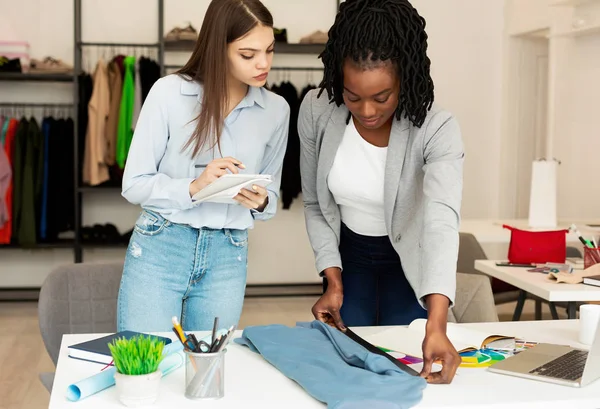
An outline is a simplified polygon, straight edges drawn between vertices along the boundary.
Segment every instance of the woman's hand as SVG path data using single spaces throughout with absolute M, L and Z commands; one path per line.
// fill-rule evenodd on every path
M 253 192 L 247 189 L 243 189 L 233 198 L 245 207 L 249 209 L 253 209 L 262 212 L 268 204 L 268 193 L 266 188 L 256 185 L 252 185 Z
M 234 174 L 238 174 L 238 167 L 244 169 L 245 167 L 241 161 L 231 157 L 227 157 L 223 158 L 219 158 L 214 160 L 209 163 L 199 177 L 197 178 L 190 184 L 189 190 L 190 198 L 220 177 L 224 175 L 229 171 Z
M 344 331 L 346 328 L 341 318 L 340 311 L 343 301 L 343 293 L 340 291 L 328 289 L 319 299 L 312 308 L 312 313 L 316 319 L 340 330 Z
M 427 331 L 423 343 L 422 348 L 424 360 L 423 368 L 421 372 L 420 376 L 426 379 L 428 383 L 435 384 L 447 384 L 451 383 L 455 375 L 457 369 L 461 361 L 461 357 L 449 340 L 445 332 L 441 331 Z M 433 363 L 440 360 L 443 366 L 441 372 L 431 372 Z
M 315 304 L 312 308 L 312 313 L 316 319 L 340 330 L 344 332 L 346 328 L 341 318 L 340 312 L 343 302 L 343 287 L 341 277 L 341 268 L 332 267 L 324 270 L 324 274 L 328 281 L 327 289 L 325 292 Z
M 447 316 L 449 305 L 449 301 L 446 296 L 439 294 L 430 294 L 426 298 L 428 313 L 428 318 L 426 326 L 426 332 L 422 347 L 424 362 L 420 376 L 426 379 L 428 383 L 437 384 L 450 384 L 462 359 L 446 335 L 447 321 Z M 441 372 L 431 373 L 433 363 L 440 360 L 443 366 Z

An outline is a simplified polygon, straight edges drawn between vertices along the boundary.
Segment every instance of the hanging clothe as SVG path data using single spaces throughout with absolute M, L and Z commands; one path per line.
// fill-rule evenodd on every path
M 117 62 L 113 60 L 108 65 L 108 77 L 110 96 L 110 105 L 106 128 L 107 150 L 106 149 L 105 163 L 109 166 L 116 164 L 116 145 L 118 129 L 120 105 L 122 96 L 122 84 L 123 82 L 121 72 Z
M 139 63 L 135 67 L 134 92 L 134 105 L 132 119 L 132 128 L 135 129 L 141 110 L 142 104 L 142 97 L 141 78 L 139 70 Z
M 309 84 L 302 90 L 300 98 L 300 104 L 304 100 L 307 94 L 312 90 L 317 88 L 315 85 Z
M 18 244 L 25 247 L 31 247 L 35 245 L 37 241 L 36 221 L 39 214 L 37 203 L 38 195 L 38 191 L 42 192 L 40 187 L 43 179 L 39 179 L 39 171 L 38 167 L 39 163 L 40 151 L 43 151 L 43 142 L 40 128 L 36 120 L 33 118 L 28 121 L 27 132 L 21 135 L 26 139 L 20 141 L 22 152 L 21 185 L 20 195 L 21 193 L 18 232 Z
M 141 86 L 142 104 L 145 100 L 151 88 L 157 80 L 161 77 L 161 73 L 160 66 L 157 62 L 151 59 L 145 57 L 141 57 L 138 62 L 139 68 Z
M 15 139 L 13 166 L 13 181 L 14 185 L 13 194 L 13 214 L 12 237 L 12 242 L 19 243 L 19 228 L 22 214 L 23 180 L 23 175 L 25 155 L 28 127 L 28 123 L 26 119 L 22 118 L 19 123 Z
M 1 117 L 0 118 L 0 144 L 4 144 L 5 135 L 7 131 L 10 120 L 10 118 L 6 118 L 3 116 Z
M 300 144 L 297 126 L 300 105 L 300 101 L 298 97 L 298 92 L 294 85 L 286 81 L 271 89 L 284 98 L 288 103 L 290 107 L 290 118 L 287 148 L 283 163 L 281 187 L 281 197 L 283 209 L 289 209 L 294 198 L 296 198 L 301 191 L 300 160 Z
M 59 233 L 75 230 L 75 206 L 73 198 L 75 194 L 75 187 L 74 183 L 64 181 L 74 181 L 74 168 L 73 164 L 74 152 L 74 121 L 70 118 L 57 120 L 57 124 L 51 132 L 51 138 L 55 152 L 51 152 L 50 159 L 51 169 L 55 169 L 54 174 L 50 172 L 50 178 L 55 177 L 55 184 L 58 188 L 50 191 L 59 193 L 58 197 L 53 196 L 55 209 L 52 215 L 56 220 L 57 224 L 55 233 L 57 238 Z M 54 164 L 52 154 L 55 154 Z M 64 198 L 68 198 L 65 202 Z
M 4 206 L 2 211 L 6 221 L 0 226 L 0 244 L 12 244 L 31 248 L 40 243 L 57 241 L 59 233 L 74 230 L 74 163 L 74 123 L 72 119 L 56 119 L 45 116 L 40 123 L 34 118 L 9 119 L 7 131 L 0 133 L 4 141 L 1 152 L 7 159 L 12 175 L 4 195 L 0 194 L 0 207 Z M 3 178 L 0 188 L 4 189 Z
M 88 105 L 92 95 L 93 89 L 93 82 L 92 77 L 88 74 L 81 74 L 78 79 L 79 85 L 79 104 L 77 108 L 78 116 L 78 157 L 79 163 L 77 164 L 80 171 L 79 176 L 80 182 L 83 178 L 82 176 L 84 165 L 84 155 L 86 143 L 85 143 L 88 124 L 88 114 L 89 112 Z
M 12 175 L 6 192 L 4 197 L 0 196 L 0 200 L 3 200 L 8 217 L 3 226 L 0 226 L 0 244 L 10 244 L 12 236 L 13 216 L 13 200 L 14 172 L 12 170 L 14 159 L 14 142 L 19 122 L 19 121 L 13 118 L 6 118 L 3 126 L 7 126 L 6 131 L 2 134 L 3 140 L 3 149 L 11 167 L 11 171 Z
M 88 125 L 86 135 L 83 172 L 83 182 L 92 186 L 96 186 L 109 180 L 109 174 L 107 165 L 104 161 L 107 149 L 107 140 L 106 136 L 107 122 L 110 106 L 110 96 L 107 67 L 102 59 L 97 64 L 94 76 L 94 80 L 92 96 L 88 105 Z
M 4 149 L 0 149 L 0 227 L 3 227 L 10 217 L 8 211 L 6 203 L 4 199 L 10 184 L 12 173 L 9 161 Z
M 39 233 L 40 240 L 45 241 L 47 238 L 48 194 L 49 195 L 48 185 L 49 171 L 50 173 L 49 162 L 49 146 L 50 142 L 49 138 L 50 134 L 50 118 L 45 118 L 42 123 L 42 133 L 44 141 L 44 151 L 43 174 L 43 184 L 41 202 L 41 211 Z
M 124 78 L 118 129 L 116 160 L 119 168 L 124 169 L 126 160 L 133 136 L 132 121 L 134 105 L 135 87 L 134 80 L 136 59 L 132 56 L 127 56 L 124 60 L 125 73 Z

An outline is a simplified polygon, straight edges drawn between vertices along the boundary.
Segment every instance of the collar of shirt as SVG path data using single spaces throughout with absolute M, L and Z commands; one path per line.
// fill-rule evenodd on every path
M 261 89 L 257 87 L 249 86 L 249 89 L 246 95 L 234 109 L 232 113 L 240 109 L 257 105 L 264 109 L 265 107 L 265 101 Z M 196 95 L 198 100 L 201 101 L 202 95 L 202 86 L 197 82 L 189 80 L 186 80 L 181 82 L 181 95 Z

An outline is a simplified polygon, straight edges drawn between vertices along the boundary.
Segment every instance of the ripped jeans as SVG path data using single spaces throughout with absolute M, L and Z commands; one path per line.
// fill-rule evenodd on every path
M 239 323 L 243 303 L 246 283 L 248 240 L 247 230 L 220 229 L 198 229 L 185 225 L 172 223 L 157 213 L 144 209 L 136 222 L 126 254 L 123 275 L 121 280 L 118 299 L 117 320 L 118 331 L 128 330 L 142 332 L 172 331 L 172 316 L 178 317 L 185 331 L 203 331 L 212 329 L 215 316 L 219 316 L 219 328 L 228 328 Z

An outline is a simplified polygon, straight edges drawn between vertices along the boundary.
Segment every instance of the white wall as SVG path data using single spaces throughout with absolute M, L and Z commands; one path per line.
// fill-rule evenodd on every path
M 510 36 L 505 43 L 506 93 L 504 97 L 503 168 L 501 187 L 501 217 L 513 217 L 518 207 L 514 189 L 515 184 L 522 184 L 523 180 L 518 180 L 514 164 L 521 148 L 517 135 L 524 136 L 522 131 L 526 128 L 527 118 L 517 118 L 525 111 L 518 106 L 524 102 L 517 98 L 519 90 L 533 84 L 514 85 L 523 78 L 523 64 L 529 59 L 521 53 L 526 52 L 525 43 L 530 42 L 531 35 L 536 32 L 548 36 L 550 73 L 549 80 L 548 132 L 546 143 L 546 155 L 559 159 L 562 163 L 558 169 L 558 192 L 557 215 L 559 221 L 578 220 L 596 220 L 600 218 L 600 189 L 595 188 L 591 182 L 597 172 L 600 141 L 598 130 L 598 96 L 600 92 L 600 32 L 584 36 L 565 37 L 556 35 L 572 29 L 573 22 L 581 18 L 591 25 L 600 25 L 600 1 L 583 2 L 579 7 L 553 6 L 554 0 L 507 0 L 507 32 Z
M 506 0 L 507 22 L 506 27 L 509 35 L 517 35 L 545 29 L 550 27 L 552 10 L 550 4 L 557 0 Z
M 554 156 L 562 161 L 558 173 L 558 216 L 563 218 L 600 219 L 600 189 L 595 182 L 600 168 L 600 105 L 598 101 L 600 93 L 600 35 L 572 39 L 568 55 L 568 65 L 564 68 L 567 75 L 561 79 L 557 87 L 557 102 L 556 129 L 554 141 Z
M 504 18 L 504 0 L 470 0 L 435 1 L 419 0 L 412 3 L 426 19 L 430 46 L 429 53 L 432 63 L 433 78 L 435 82 L 437 103 L 453 113 L 458 119 L 462 130 L 466 153 L 464 176 L 464 188 L 462 212 L 463 218 L 493 218 L 498 216 L 498 187 L 500 176 L 501 103 L 502 87 L 502 53 Z
M 504 18 L 504 0 L 448 0 L 440 1 L 414 0 L 414 5 L 426 19 L 435 84 L 437 102 L 456 115 L 461 124 L 466 150 L 463 218 L 497 218 L 500 172 L 502 53 Z M 296 282 L 315 281 L 312 252 L 308 244 L 300 202 L 296 201 L 291 211 L 281 211 L 270 223 L 259 223 L 251 235 L 249 283 Z M 72 62 L 73 49 L 72 0 L 23 0 L 17 3 L 0 0 L 0 39 L 25 40 L 30 42 L 32 55 L 37 58 L 49 55 Z M 83 41 L 152 42 L 156 40 L 156 11 L 152 0 L 83 0 Z M 335 17 L 335 0 L 264 0 L 274 15 L 276 27 L 287 27 L 290 43 L 317 29 L 327 31 Z M 53 265 L 72 261 L 72 253 L 66 250 L 33 251 L 3 250 L 0 254 L 0 286 L 38 285 Z M 115 193 L 85 193 L 83 218 L 85 224 L 112 222 L 122 231 L 130 229 L 138 212 L 135 207 L 127 204 Z M 70 85 L 0 83 L 0 101 L 69 101 L 71 97 Z M 199 30 L 208 1 L 167 0 L 165 16 L 165 31 L 189 21 Z M 277 55 L 275 65 L 296 65 L 319 66 L 320 62 L 313 57 Z M 122 258 L 124 250 L 105 250 L 86 250 L 85 260 Z M 294 73 L 291 80 L 300 87 L 312 79 L 304 73 Z M 166 64 L 185 62 L 185 55 L 167 55 Z M 132 15 L 145 23 L 132 24 Z M 86 57 L 94 61 L 97 55 L 89 52 Z M 311 82 L 321 79 L 314 75 Z

